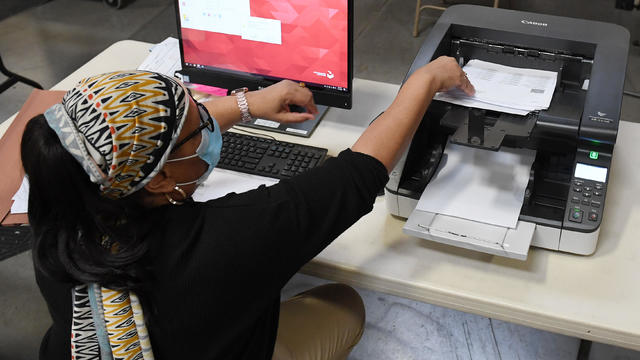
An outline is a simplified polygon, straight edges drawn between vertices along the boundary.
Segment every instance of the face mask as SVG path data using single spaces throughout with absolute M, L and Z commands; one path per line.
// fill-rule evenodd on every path
M 196 183 L 198 185 L 204 183 L 220 159 L 220 154 L 222 146 L 222 138 L 218 123 L 213 118 L 214 132 L 210 131 L 207 127 L 200 132 L 201 136 L 201 140 L 195 154 L 185 157 L 175 159 L 167 160 L 167 162 L 171 162 L 189 159 L 197 156 L 199 157 L 208 164 L 208 168 L 202 176 L 193 181 L 175 184 L 181 186 L 188 185 Z M 200 113 L 202 117 L 204 114 Z

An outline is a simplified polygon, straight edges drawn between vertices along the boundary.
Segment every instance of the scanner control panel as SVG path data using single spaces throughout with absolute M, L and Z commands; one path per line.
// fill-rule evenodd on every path
M 603 212 L 606 188 L 606 168 L 602 168 L 578 163 L 576 167 L 576 173 L 589 178 L 577 177 L 573 178 L 569 191 L 565 222 L 565 228 L 571 228 L 579 231 L 588 232 L 593 231 L 599 227 Z

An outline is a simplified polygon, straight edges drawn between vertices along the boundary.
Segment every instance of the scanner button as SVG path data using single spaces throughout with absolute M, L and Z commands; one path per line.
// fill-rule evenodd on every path
M 587 198 L 590 197 L 591 197 L 591 193 L 589 193 L 585 192 L 584 194 L 583 192 L 583 196 Z
M 602 204 L 598 201 L 592 201 L 591 204 L 592 208 L 593 207 L 599 208 L 601 205 Z
M 569 215 L 569 220 L 574 222 L 578 222 L 578 223 L 582 222 L 582 214 L 583 212 L 578 208 L 573 208 Z
M 582 188 L 578 187 L 574 187 L 574 192 L 576 192 L 580 193 L 582 190 Z
M 590 191 L 593 189 L 591 187 L 587 186 L 586 185 L 583 189 L 585 190 L 583 191 Z
M 571 202 L 574 203 L 580 203 L 580 199 L 578 197 L 574 196 L 573 195 Z
M 594 196 L 602 196 L 602 192 L 598 191 L 595 191 L 593 192 Z
M 589 213 L 588 219 L 591 221 L 597 221 L 598 219 L 598 213 L 592 211 L 592 212 Z

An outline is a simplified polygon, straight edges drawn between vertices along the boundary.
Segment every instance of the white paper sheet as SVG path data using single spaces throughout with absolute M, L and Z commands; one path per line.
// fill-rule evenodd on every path
M 279 182 L 278 179 L 264 177 L 222 169 L 214 168 L 206 182 L 197 188 L 193 195 L 193 200 L 201 202 L 221 197 L 231 192 L 240 193 L 254 189 L 262 185 L 270 186 Z M 11 208 L 11 214 L 28 213 L 28 208 L 29 186 L 28 180 L 24 177 L 20 187 L 12 199 L 14 201 Z
M 151 52 L 138 68 L 138 70 L 144 70 L 156 72 L 173 77 L 176 71 L 181 70 L 181 60 L 180 56 L 179 43 L 177 39 L 172 37 L 168 37 L 160 43 L 151 48 Z
M 535 157 L 535 151 L 527 149 L 513 149 L 503 147 L 500 151 L 496 152 L 468 147 L 449 143 L 445 149 L 446 156 L 441 163 L 435 178 L 431 180 L 422 195 L 417 205 L 416 209 L 515 229 L 524 198 L 524 194 L 529 178 L 530 170 Z
M 192 197 L 195 201 L 202 202 L 209 200 L 218 198 L 232 192 L 239 193 L 245 192 L 256 188 L 262 185 L 270 186 L 279 182 L 278 179 L 269 178 L 222 169 L 214 168 L 206 182 L 197 188 Z
M 25 213 L 29 212 L 28 211 L 29 183 L 26 177 L 23 178 L 21 185 L 17 191 L 12 198 L 13 202 L 10 212 L 13 214 Z
M 445 93 L 439 93 L 433 98 L 440 100 L 464 106 L 473 107 L 522 115 L 532 111 L 548 109 L 555 89 L 557 78 L 556 72 L 533 69 L 528 69 L 505 66 L 475 59 L 469 61 L 463 68 L 476 91 L 475 95 L 471 97 L 465 95 L 461 90 L 455 89 Z

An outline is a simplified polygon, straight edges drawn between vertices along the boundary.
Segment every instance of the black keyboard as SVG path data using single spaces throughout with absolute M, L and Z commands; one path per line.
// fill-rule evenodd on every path
M 221 159 L 216 167 L 220 168 L 279 179 L 289 178 L 295 175 L 300 174 L 323 163 L 327 156 L 327 149 L 281 141 L 255 136 L 241 134 L 227 131 L 223 135 L 223 143 L 221 151 Z
M 0 261 L 18 254 L 24 251 L 31 249 L 32 241 L 31 228 L 28 226 L 0 226 Z

